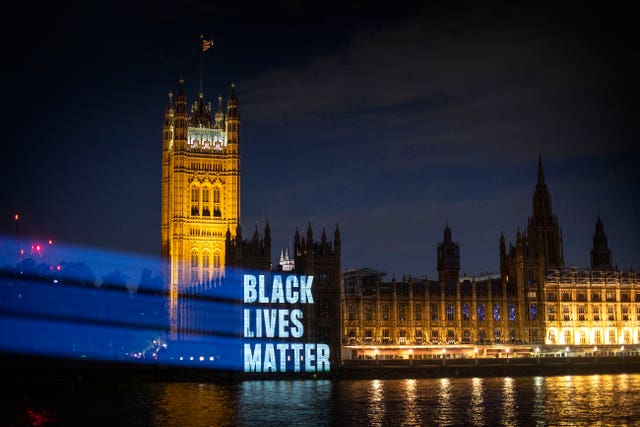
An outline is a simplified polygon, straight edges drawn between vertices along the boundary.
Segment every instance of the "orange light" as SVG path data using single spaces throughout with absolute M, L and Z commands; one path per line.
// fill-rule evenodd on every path
M 15 214 L 14 219 L 16 221 L 20 220 L 19 219 L 19 214 Z

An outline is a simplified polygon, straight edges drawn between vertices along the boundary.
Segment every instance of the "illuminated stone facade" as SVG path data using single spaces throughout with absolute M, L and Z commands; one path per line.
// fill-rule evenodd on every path
M 169 292 L 169 307 L 170 327 L 174 338 L 178 327 L 178 296 L 190 285 L 218 280 L 224 273 L 227 232 L 234 236 L 240 220 L 240 172 L 239 133 L 240 127 L 239 106 L 233 86 L 225 109 L 221 97 L 218 97 L 217 109 L 214 111 L 210 103 L 205 103 L 203 93 L 189 109 L 181 80 L 177 97 L 169 96 L 169 104 L 165 111 L 163 130 L 162 169 L 162 207 L 161 230 L 163 273 L 166 288 Z
M 479 354 L 503 355 L 507 352 L 553 351 L 571 346 L 572 351 L 592 352 L 594 346 L 614 346 L 640 344 L 640 286 L 635 273 L 622 273 L 614 268 L 602 221 L 598 217 L 591 255 L 591 270 L 566 270 L 564 266 L 561 230 L 551 208 L 551 200 L 546 184 L 541 160 L 539 160 L 537 183 L 533 198 L 533 213 L 524 232 L 518 230 L 515 244 L 506 245 L 504 235 L 499 240 L 500 274 L 477 277 L 459 277 L 460 261 L 459 244 L 452 242 L 452 231 L 447 224 L 442 242 L 437 245 L 438 280 L 406 278 L 384 282 L 385 273 L 370 269 L 351 270 L 343 273 L 342 328 L 343 358 L 348 359 L 365 357 L 442 357 L 447 351 L 449 355 L 472 356 Z

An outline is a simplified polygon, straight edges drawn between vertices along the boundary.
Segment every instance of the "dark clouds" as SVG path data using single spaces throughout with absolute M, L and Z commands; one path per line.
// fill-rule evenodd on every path
M 155 254 L 159 252 L 160 164 L 160 129 L 167 91 L 176 89 L 178 78 L 184 77 L 190 101 L 196 98 L 199 75 L 198 34 L 205 33 L 217 41 L 204 60 L 204 84 L 206 96 L 227 95 L 229 82 L 236 81 L 242 113 L 243 225 L 247 231 L 270 220 L 276 257 L 296 230 L 311 221 L 318 237 L 324 225 L 330 233 L 339 222 L 343 235 L 343 262 L 345 269 L 366 265 L 392 273 L 435 274 L 435 249 L 447 220 L 461 246 L 463 272 L 497 271 L 497 242 L 501 231 L 511 240 L 530 214 L 538 154 L 542 155 L 555 210 L 563 229 L 567 264 L 586 266 L 596 217 L 601 214 L 619 266 L 639 265 L 640 239 L 636 222 L 637 202 L 637 51 L 632 42 L 631 14 L 617 8 L 537 4 L 535 8 L 491 5 L 452 7 L 421 2 L 349 2 L 345 3 L 267 2 L 260 4 L 191 1 L 179 4 L 81 6 L 61 5 L 31 16 L 23 33 L 7 35 L 12 66 L 6 67 L 9 95 L 4 118 L 11 126 L 6 141 L 16 141 L 2 161 L 3 215 L 9 217 L 16 210 L 25 211 L 25 229 L 92 246 Z

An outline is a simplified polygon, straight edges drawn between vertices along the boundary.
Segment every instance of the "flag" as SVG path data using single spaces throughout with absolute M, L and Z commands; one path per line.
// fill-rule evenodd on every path
M 214 42 L 213 40 L 209 39 L 205 39 L 203 35 L 201 35 L 202 45 L 202 51 L 205 52 L 211 48 L 213 46 Z

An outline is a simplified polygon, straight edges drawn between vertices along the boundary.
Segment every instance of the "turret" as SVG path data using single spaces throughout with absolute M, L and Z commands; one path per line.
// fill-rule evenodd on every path
M 228 100 L 227 107 L 227 114 L 226 127 L 227 135 L 227 143 L 233 145 L 237 145 L 240 143 L 239 138 L 240 119 L 239 110 L 239 103 L 235 93 L 235 84 L 231 83 L 231 93 Z M 237 151 L 237 147 L 233 147 L 234 151 Z
M 595 228 L 595 233 L 593 236 L 593 246 L 591 252 L 591 268 L 594 270 L 600 270 L 609 271 L 614 269 L 611 251 L 601 218 L 598 216 Z

